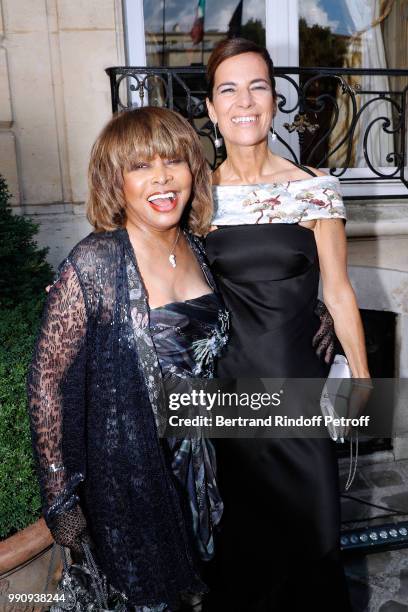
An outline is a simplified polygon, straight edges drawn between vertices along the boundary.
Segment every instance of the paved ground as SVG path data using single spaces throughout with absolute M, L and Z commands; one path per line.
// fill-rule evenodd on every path
M 408 612 L 408 548 L 355 557 L 346 560 L 346 571 L 355 612 Z M 408 519 L 408 460 L 394 462 L 391 452 L 376 453 L 377 462 L 373 464 L 366 457 L 360 457 L 356 477 L 348 493 L 374 503 L 400 509 L 407 511 L 407 516 L 390 517 L 372 521 L 366 524 L 375 525 Z M 387 514 L 386 511 L 369 507 L 348 499 L 342 498 L 342 520 L 354 520 Z M 340 471 L 342 483 L 346 481 L 348 470 L 348 459 L 340 459 Z M 350 523 L 347 528 L 364 527 L 366 523 Z

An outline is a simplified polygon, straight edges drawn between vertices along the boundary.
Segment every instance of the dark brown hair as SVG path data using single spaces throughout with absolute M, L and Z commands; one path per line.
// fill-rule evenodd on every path
M 202 235 L 207 232 L 213 214 L 210 170 L 203 153 L 199 138 L 190 124 L 180 114 L 167 109 L 156 107 L 143 107 L 116 114 L 103 129 L 92 149 L 88 171 L 89 189 L 87 216 L 96 231 L 110 231 L 123 226 L 126 221 L 126 203 L 123 191 L 123 173 L 142 161 L 149 161 L 157 155 L 164 159 L 181 158 L 188 163 L 192 176 L 192 192 L 189 205 L 186 211 L 188 228 L 195 234 Z
M 227 59 L 234 57 L 238 55 L 251 52 L 260 55 L 264 60 L 267 66 L 269 76 L 271 83 L 273 97 L 275 98 L 276 94 L 274 72 L 273 62 L 266 48 L 262 47 L 251 41 L 243 38 L 233 38 L 223 40 L 216 45 L 211 54 L 208 60 L 207 67 L 208 98 L 212 101 L 215 76 L 216 71 L 220 64 Z

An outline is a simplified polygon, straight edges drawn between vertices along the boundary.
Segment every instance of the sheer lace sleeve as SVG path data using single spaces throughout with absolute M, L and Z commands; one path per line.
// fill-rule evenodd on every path
M 85 426 L 85 360 L 87 315 L 84 297 L 76 271 L 72 263 L 67 259 L 60 267 L 58 277 L 49 292 L 43 315 L 41 326 L 27 380 L 29 413 L 34 454 L 38 470 L 44 517 L 50 528 L 56 516 L 69 512 L 77 503 L 79 499 L 75 489 L 85 477 L 85 461 L 82 456 L 85 452 L 84 430 Z M 73 448 L 77 449 L 73 454 L 65 452 L 70 446 L 63 437 L 74 435 L 76 439 Z M 74 371 L 75 393 L 64 394 L 64 388 L 72 384 L 71 376 Z

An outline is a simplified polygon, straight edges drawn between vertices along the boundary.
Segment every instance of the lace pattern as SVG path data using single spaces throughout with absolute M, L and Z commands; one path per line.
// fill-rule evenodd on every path
M 31 365 L 28 381 L 28 389 L 32 439 L 36 454 L 38 474 L 40 480 L 44 515 L 46 521 L 49 525 L 54 515 L 70 510 L 79 501 L 76 492 L 77 486 L 85 477 L 85 461 L 75 470 L 69 474 L 63 456 L 63 399 L 61 389 L 77 354 L 85 350 L 86 328 L 86 309 L 83 294 L 77 274 L 71 261 L 67 259 L 60 268 L 58 276 L 50 290 L 33 361 Z M 84 380 L 77 381 L 83 389 Z M 78 426 L 79 433 L 84 429 Z

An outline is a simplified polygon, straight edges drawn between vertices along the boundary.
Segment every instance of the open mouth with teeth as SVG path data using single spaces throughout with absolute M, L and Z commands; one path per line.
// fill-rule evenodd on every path
M 235 124 L 240 125 L 252 125 L 257 122 L 259 116 L 255 115 L 250 115 L 252 116 L 240 116 L 232 117 L 231 121 Z
M 177 193 L 172 191 L 152 193 L 147 199 L 150 205 L 156 210 L 163 212 L 167 212 L 173 210 L 177 204 Z

